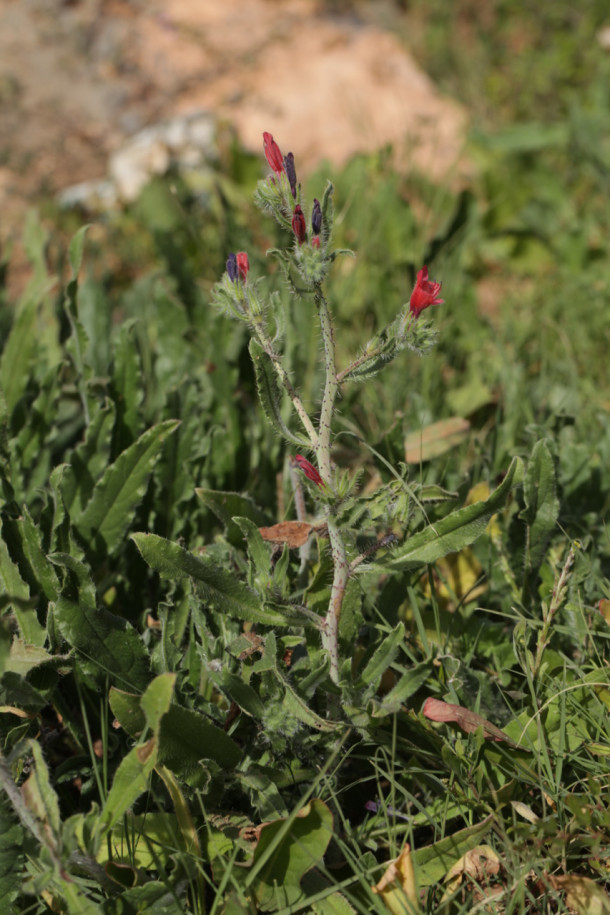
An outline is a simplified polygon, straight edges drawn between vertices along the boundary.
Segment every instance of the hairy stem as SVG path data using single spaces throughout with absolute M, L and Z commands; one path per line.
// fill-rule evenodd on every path
M 319 472 L 325 484 L 332 487 L 330 454 L 332 415 L 339 387 L 336 374 L 334 337 L 329 308 L 319 284 L 315 290 L 315 299 L 320 319 L 325 365 L 325 382 L 320 414 L 317 453 Z M 330 662 L 330 676 L 334 683 L 339 683 L 339 661 L 338 638 L 341 611 L 349 574 L 349 569 L 343 537 L 329 510 L 326 517 L 333 561 L 333 578 L 330 601 L 322 632 L 323 645 L 329 656 Z

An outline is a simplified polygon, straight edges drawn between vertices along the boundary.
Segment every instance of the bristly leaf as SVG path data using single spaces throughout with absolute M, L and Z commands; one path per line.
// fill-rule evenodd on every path
M 486 501 L 472 504 L 457 510 L 411 537 L 401 546 L 369 564 L 367 568 L 401 571 L 421 564 L 432 563 L 450 553 L 460 550 L 469 545 L 481 535 L 490 519 L 505 503 L 512 489 L 523 481 L 524 471 L 523 461 L 515 456 L 503 481 Z
M 307 439 L 291 432 L 286 425 L 281 414 L 281 405 L 282 395 L 277 380 L 277 376 L 271 359 L 256 340 L 251 339 L 249 346 L 250 353 L 254 367 L 258 394 L 266 418 L 277 433 L 290 443 L 301 447 L 310 445 Z
M 106 471 L 95 487 L 88 503 L 81 516 L 75 519 L 74 525 L 89 553 L 110 553 L 118 547 L 133 517 L 136 508 L 144 496 L 149 480 L 166 438 L 175 431 L 179 424 L 177 420 L 166 420 L 143 433 Z
M 557 495 L 556 473 L 552 454 L 547 443 L 543 439 L 534 446 L 525 477 L 523 493 L 525 506 L 520 515 L 527 525 L 526 572 L 531 587 L 542 561 L 551 536 L 556 527 L 560 507 Z
M 285 626 L 293 623 L 291 619 L 271 610 L 266 609 L 260 597 L 227 569 L 218 567 L 203 557 L 198 557 L 178 545 L 153 534 L 135 533 L 132 538 L 146 562 L 161 575 L 171 580 L 190 578 L 197 583 L 203 599 L 220 612 L 245 620 L 275 626 Z

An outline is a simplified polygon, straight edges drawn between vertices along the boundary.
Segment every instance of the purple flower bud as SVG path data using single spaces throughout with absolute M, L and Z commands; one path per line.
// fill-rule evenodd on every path
M 294 157 L 292 152 L 289 152 L 283 159 L 284 168 L 289 182 L 293 198 L 296 199 L 297 183 L 294 161 Z
M 229 278 L 232 282 L 236 282 L 238 275 L 238 270 L 237 259 L 235 253 L 230 253 L 226 263 L 226 268 Z
M 312 213 L 311 218 L 312 231 L 314 235 L 319 235 L 321 230 L 322 222 L 322 213 L 320 203 L 318 199 L 314 198 Z

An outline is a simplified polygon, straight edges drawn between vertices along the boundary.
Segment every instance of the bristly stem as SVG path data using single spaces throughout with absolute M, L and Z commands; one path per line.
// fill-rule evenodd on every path
M 320 475 L 327 486 L 332 487 L 330 451 L 332 419 L 334 406 L 339 387 L 336 375 L 334 338 L 331 318 L 328 306 L 319 284 L 315 285 L 315 300 L 319 315 L 324 352 L 325 370 L 325 381 L 318 428 L 318 444 L 316 450 Z M 322 633 L 323 645 L 330 659 L 330 676 L 334 683 L 340 682 L 338 639 L 340 616 L 349 574 L 349 569 L 344 541 L 329 507 L 326 517 L 333 562 L 333 579 L 329 604 Z

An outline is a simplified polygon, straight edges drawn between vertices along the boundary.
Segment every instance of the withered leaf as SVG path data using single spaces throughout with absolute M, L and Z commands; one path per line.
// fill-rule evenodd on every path
M 473 733 L 481 726 L 484 737 L 496 741 L 504 741 L 513 746 L 517 746 L 505 733 L 483 717 L 461 706 L 444 702 L 429 696 L 424 703 L 422 710 L 423 715 L 433 721 L 446 723 L 451 722 L 458 724 L 466 733 Z
M 305 544 L 310 534 L 313 532 L 323 535 L 327 527 L 323 524 L 314 525 L 307 522 L 297 521 L 285 521 L 269 527 L 260 527 L 259 531 L 264 541 L 282 544 L 287 544 L 290 549 L 297 548 Z

